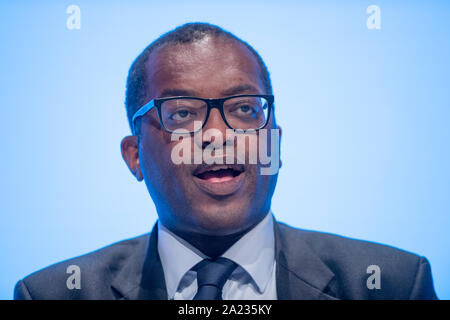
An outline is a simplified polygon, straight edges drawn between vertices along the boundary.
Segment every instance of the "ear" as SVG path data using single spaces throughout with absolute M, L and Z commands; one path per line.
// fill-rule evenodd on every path
M 138 137 L 135 135 L 131 136 L 128 136 L 122 139 L 121 144 L 121 150 L 122 156 L 131 172 L 135 176 L 138 181 L 142 181 L 143 179 L 142 171 L 141 171 L 139 158 Z
M 282 133 L 282 129 L 277 123 L 276 127 L 279 131 L 279 145 L 281 150 L 281 148 L 281 141 Z M 282 167 L 281 152 L 282 151 L 280 150 L 279 153 L 280 154 L 279 167 L 280 168 Z

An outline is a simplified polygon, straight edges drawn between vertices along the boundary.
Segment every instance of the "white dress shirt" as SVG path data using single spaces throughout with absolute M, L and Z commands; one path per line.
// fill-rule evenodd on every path
M 273 217 L 270 211 L 264 219 L 229 248 L 222 256 L 235 262 L 238 266 L 233 272 L 225 284 L 222 291 L 224 300 L 277 300 L 276 285 L 276 271 Z M 208 257 L 184 240 L 167 229 L 158 220 L 158 250 L 163 268 L 168 295 L 168 299 L 181 300 L 192 300 L 197 291 L 196 272 L 190 269 L 202 260 Z

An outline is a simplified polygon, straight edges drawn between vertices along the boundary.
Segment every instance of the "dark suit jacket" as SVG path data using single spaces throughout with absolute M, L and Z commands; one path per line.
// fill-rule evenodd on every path
M 417 255 L 384 245 L 352 239 L 325 233 L 296 229 L 275 221 L 276 282 L 278 299 L 437 299 L 434 289 L 429 262 L 424 258 Z M 157 249 L 157 224 L 151 233 L 117 243 L 91 253 L 53 265 L 30 275 L 16 284 L 14 295 L 14 299 L 167 299 L 167 295 L 163 271 Z M 66 282 L 69 276 L 66 269 L 71 265 L 79 266 L 81 273 L 81 289 L 68 289 Z M 369 265 L 377 265 L 381 269 L 380 289 L 368 289 L 367 280 L 371 273 L 366 273 Z

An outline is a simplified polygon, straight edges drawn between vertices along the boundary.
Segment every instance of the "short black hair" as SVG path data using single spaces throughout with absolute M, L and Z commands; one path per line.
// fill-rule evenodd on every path
M 128 75 L 126 87 L 126 91 L 125 104 L 127 113 L 127 117 L 131 128 L 133 115 L 144 103 L 147 95 L 146 90 L 146 63 L 151 53 L 157 48 L 167 44 L 187 44 L 196 42 L 208 36 L 222 37 L 227 39 L 234 40 L 248 48 L 255 57 L 261 70 L 261 77 L 267 94 L 272 94 L 272 87 L 269 72 L 264 62 L 256 50 L 246 42 L 229 32 L 215 25 L 197 22 L 195 23 L 187 23 L 178 27 L 173 30 L 166 33 L 161 36 L 145 48 L 141 54 L 137 57 L 131 66 Z

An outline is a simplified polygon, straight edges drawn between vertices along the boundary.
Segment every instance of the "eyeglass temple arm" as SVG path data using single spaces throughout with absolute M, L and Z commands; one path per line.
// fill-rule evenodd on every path
M 152 100 L 146 104 L 139 109 L 137 110 L 132 119 L 132 131 L 133 135 L 137 135 L 135 124 L 135 120 L 139 117 L 143 116 L 153 108 L 155 107 L 155 105 L 154 100 Z

